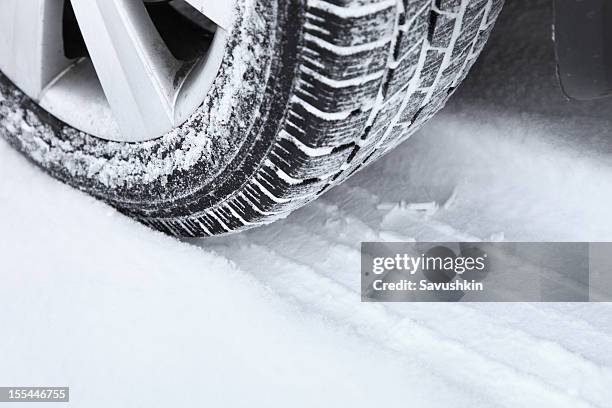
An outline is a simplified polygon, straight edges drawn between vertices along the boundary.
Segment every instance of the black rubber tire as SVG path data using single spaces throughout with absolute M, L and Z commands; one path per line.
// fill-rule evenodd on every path
M 237 51 L 258 53 L 257 63 L 243 68 L 241 77 L 220 74 L 217 93 L 222 94 L 224 81 L 243 81 L 247 90 L 232 98 L 234 109 L 222 125 L 233 137 L 211 137 L 209 151 L 183 164 L 193 145 L 201 144 L 203 130 L 216 111 L 208 102 L 183 127 L 156 141 L 133 144 L 103 141 L 70 128 L 39 108 L 0 73 L 0 134 L 14 146 L 55 177 L 108 202 L 126 214 L 157 229 L 178 236 L 205 236 L 239 231 L 284 217 L 383 155 L 412 134 L 444 105 L 448 98 L 463 79 L 480 52 L 503 5 L 502 0 L 320 0 L 251 0 L 251 14 L 243 13 L 236 23 L 234 40 L 229 44 L 223 70 L 235 69 Z M 250 36 L 258 38 L 245 47 L 244 40 Z

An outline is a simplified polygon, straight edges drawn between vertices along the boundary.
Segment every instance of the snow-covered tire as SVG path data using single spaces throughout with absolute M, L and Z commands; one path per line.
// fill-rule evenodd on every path
M 159 139 L 138 143 L 111 142 L 81 133 L 46 113 L 0 73 L 0 133 L 14 146 L 56 178 L 108 202 L 121 211 L 157 229 L 179 236 L 205 236 L 239 231 L 284 217 L 392 149 L 441 109 L 451 93 L 459 85 L 480 52 L 501 9 L 504 0 L 242 0 L 223 65 L 207 100 L 188 122 Z

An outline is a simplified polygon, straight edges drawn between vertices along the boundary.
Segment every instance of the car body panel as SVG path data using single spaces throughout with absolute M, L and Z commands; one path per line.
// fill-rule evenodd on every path
M 612 1 L 606 0 L 554 0 L 554 35 L 559 78 L 563 90 L 567 97 L 578 100 L 589 100 L 612 96 Z

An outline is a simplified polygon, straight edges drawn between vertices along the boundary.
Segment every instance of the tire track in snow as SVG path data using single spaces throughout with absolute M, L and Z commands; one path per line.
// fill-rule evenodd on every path
M 600 313 L 593 313 L 592 305 L 588 304 L 580 304 L 558 303 L 553 305 L 554 309 L 558 312 L 586 322 L 591 325 L 604 327 L 608 328 L 608 335 L 612 328 L 612 303 L 601 303 L 597 305 L 601 308 Z
M 580 397 L 560 390 L 537 377 L 506 364 L 494 361 L 456 342 L 443 339 L 431 330 L 379 304 L 359 303 L 359 294 L 328 277 L 321 275 L 311 267 L 292 260 L 265 246 L 244 240 L 241 244 L 213 246 L 215 251 L 232 259 L 242 269 L 250 272 L 264 284 L 282 297 L 288 299 L 307 311 L 321 316 L 399 354 L 404 358 L 416 363 L 418 367 L 443 378 L 448 383 L 477 393 L 480 397 L 490 399 L 492 406 L 501 403 L 500 396 L 504 396 L 503 405 L 510 407 L 530 405 L 560 406 L 577 407 L 598 405 L 589 403 Z
M 510 311 L 507 304 L 491 304 L 483 305 L 466 303 L 464 306 L 472 308 L 498 321 L 503 321 L 506 325 L 511 326 L 528 333 L 534 337 L 557 342 L 573 352 L 589 360 L 594 361 L 594 359 L 603 360 L 603 364 L 608 367 L 612 367 L 612 338 L 609 332 L 603 331 L 588 321 L 565 313 L 560 313 L 557 308 L 558 304 L 536 306 L 529 303 L 513 303 Z M 605 304 L 597 304 L 597 311 L 610 313 Z M 574 335 L 580 333 L 579 338 Z
M 386 306 L 417 320 L 428 327 L 484 353 L 491 358 L 511 365 L 518 359 L 527 362 L 529 372 L 560 388 L 578 392 L 582 395 L 593 395 L 591 402 L 605 406 L 612 398 L 612 392 L 605 384 L 612 384 L 612 372 L 610 367 L 599 365 L 575 351 L 576 347 L 569 348 L 559 340 L 566 338 L 574 338 L 567 330 L 552 338 L 543 338 L 514 325 L 500 324 L 479 308 L 471 307 L 469 303 L 448 305 L 444 304 L 433 305 L 416 303 L 410 304 L 393 303 Z M 324 204 L 308 206 L 315 214 L 311 214 L 308 222 L 321 224 L 330 212 L 324 210 Z M 321 248 L 332 248 L 337 236 L 345 236 L 336 224 L 334 229 L 324 228 L 320 229 L 329 241 L 329 245 L 322 245 Z M 600 345 L 599 350 L 612 350 L 612 339 L 608 336 L 597 333 L 589 337 Z M 350 215 L 336 207 L 336 217 L 343 219 L 351 219 Z M 495 342 L 482 342 L 479 335 L 486 330 L 488 339 L 495 339 Z M 556 328 L 564 328 L 567 323 L 561 320 L 564 316 L 558 316 Z M 322 269 L 322 273 L 338 270 L 338 265 Z M 531 309 L 545 316 L 548 314 L 528 304 Z M 564 362 L 564 367 L 558 369 L 556 360 Z M 359 274 L 360 264 L 354 268 L 353 275 Z M 346 282 L 346 278 L 336 277 L 337 281 Z M 582 381 L 579 385 L 575 385 L 577 377 Z M 526 347 L 512 347 L 514 344 L 521 344 Z M 316 210 L 319 210 L 319 221 L 316 217 Z M 359 286 L 355 286 L 353 290 L 360 291 Z M 365 189 L 358 187 L 362 194 Z M 376 231 L 372 231 L 367 235 L 373 235 Z M 372 195 L 372 202 L 377 198 Z M 580 322 L 573 319 L 574 324 Z M 290 217 L 286 222 L 292 222 Z
M 602 367 L 568 349 L 561 343 L 535 336 L 517 327 L 501 324 L 479 310 L 462 305 L 397 304 L 384 305 L 389 309 L 403 316 L 413 319 L 423 326 L 435 332 L 443 339 L 458 342 L 477 353 L 540 378 L 544 382 L 561 390 L 580 395 L 595 405 L 605 406 L 607 401 L 612 400 L 612 393 L 604 384 L 612 383 L 612 373 L 608 367 Z M 298 219 L 291 217 L 274 226 L 250 234 L 250 241 L 268 248 L 282 248 L 282 256 L 307 267 L 358 295 L 360 288 L 359 274 L 360 264 L 360 251 L 343 237 L 351 237 L 352 222 L 328 225 L 329 217 L 346 220 L 348 216 L 336 207 L 315 203 L 302 211 L 308 215 Z M 303 226 L 305 217 L 308 225 L 322 225 L 316 232 Z M 366 236 L 376 236 L 376 231 L 365 231 Z M 558 361 L 564 361 L 563 367 L 558 367 Z M 519 368 L 517 362 L 523 363 Z
M 514 308 L 527 307 L 534 311 L 530 316 L 525 313 L 518 316 L 520 320 L 511 326 L 516 330 L 521 331 L 532 337 L 534 341 L 545 340 L 551 340 L 563 347 L 569 353 L 573 353 L 590 364 L 596 361 L 601 361 L 604 357 L 600 355 L 602 351 L 611 350 L 612 340 L 608 333 L 597 330 L 595 326 L 610 326 L 597 317 L 603 313 L 598 313 L 594 315 L 593 311 L 600 311 L 607 305 L 576 305 L 566 306 L 564 310 L 574 311 L 578 308 L 587 310 L 586 315 L 576 318 L 550 310 L 551 316 L 557 324 L 546 323 L 549 308 L 542 310 L 547 305 L 542 305 L 538 308 L 532 305 L 512 304 L 513 308 L 510 313 L 506 313 L 508 320 L 517 317 Z M 301 211 L 308 211 L 315 212 L 315 208 L 327 207 L 334 208 L 337 213 L 327 215 L 344 221 L 335 225 L 341 227 L 352 222 L 357 221 L 361 226 L 365 225 L 362 221 L 353 219 L 349 204 L 360 201 L 360 213 L 368 213 L 367 207 L 375 207 L 379 201 L 378 197 L 361 185 L 354 185 L 350 182 L 341 186 L 336 190 L 343 190 L 337 195 L 332 196 L 328 195 Z M 376 228 L 382 224 L 383 216 L 366 216 L 373 231 L 368 231 L 367 236 L 377 236 Z M 487 310 L 500 306 L 491 304 L 476 308 L 485 316 L 492 316 L 497 320 L 504 315 L 499 313 L 491 314 Z M 541 316 L 540 322 L 543 327 L 549 326 L 551 330 L 534 330 L 539 328 L 538 324 L 532 322 L 534 312 Z M 347 236 L 341 231 L 328 231 L 333 240 L 337 236 Z M 412 228 L 391 228 L 391 231 L 405 231 L 416 232 Z M 339 208 L 332 204 L 323 204 L 324 201 L 343 203 Z M 603 368 L 607 371 L 611 365 L 605 362 Z M 355 234 L 348 234 L 347 244 Z M 331 211 L 323 210 L 322 218 Z M 314 215 L 310 214 L 309 223 L 312 223 Z M 589 351 L 588 356 L 581 351 Z M 554 331 L 557 335 L 549 335 Z M 582 336 L 575 336 L 579 332 Z M 456 304 L 452 307 L 461 307 Z M 591 350 L 600 350 L 597 353 Z M 595 320 L 591 325 L 590 320 Z M 463 307 L 469 307 L 466 303 Z M 599 345 L 593 348 L 593 344 Z

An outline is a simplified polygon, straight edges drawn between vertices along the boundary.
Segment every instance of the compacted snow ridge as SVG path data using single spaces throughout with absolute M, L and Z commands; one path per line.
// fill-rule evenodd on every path
M 548 0 L 509 0 L 485 53 L 442 113 L 395 150 L 324 196 L 277 223 L 230 236 L 180 241 L 144 227 L 103 204 L 48 177 L 0 140 L 0 258 L 0 385 L 50 385 L 71 387 L 71 407 L 191 406 L 351 407 L 612 407 L 612 304 L 490 304 L 360 303 L 360 242 L 365 241 L 612 241 L 612 100 L 582 103 L 565 101 L 557 87 L 550 29 L 551 4 Z M 299 181 L 282 172 L 276 174 L 289 183 Z M 323 1 L 309 0 L 334 12 L 335 8 Z

